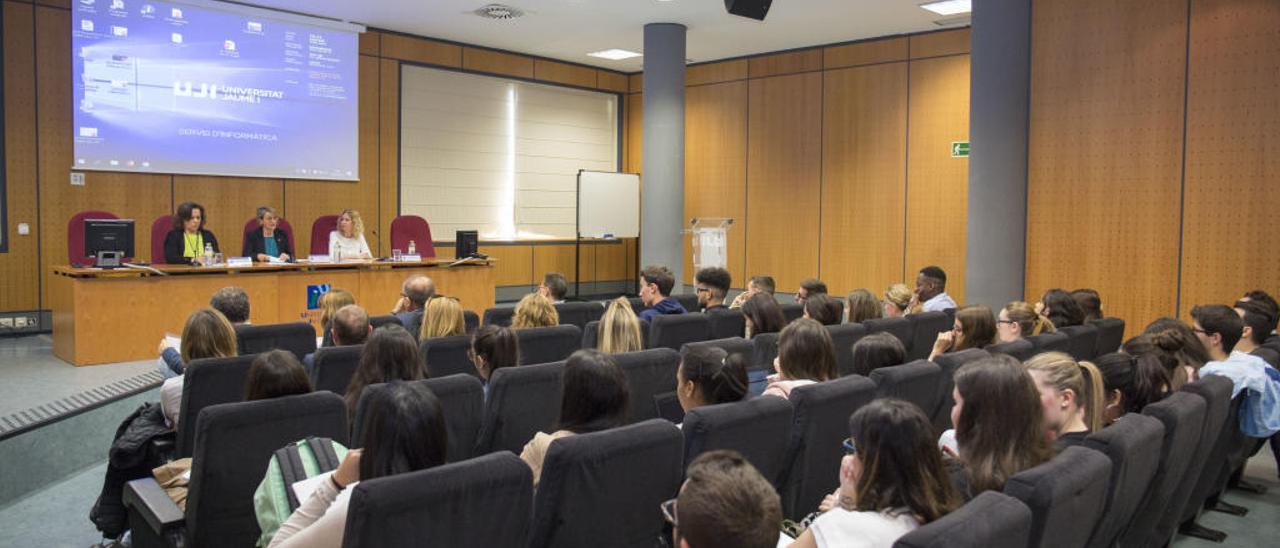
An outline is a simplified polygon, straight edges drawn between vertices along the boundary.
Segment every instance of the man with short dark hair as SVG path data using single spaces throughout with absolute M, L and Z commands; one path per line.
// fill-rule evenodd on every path
M 1230 379 L 1233 384 L 1233 398 L 1243 392 L 1247 392 L 1240 414 L 1240 425 L 1243 432 L 1252 437 L 1262 438 L 1269 437 L 1280 430 L 1280 380 L 1273 380 L 1268 372 L 1269 367 L 1261 358 L 1240 352 L 1236 347 L 1244 332 L 1244 322 L 1236 311 L 1224 305 L 1200 305 L 1192 309 L 1193 331 L 1204 346 L 1212 360 L 1199 369 L 1199 374 L 1202 378 L 1209 375 L 1219 375 Z
M 738 452 L 725 450 L 702 452 L 688 467 L 685 481 L 680 490 L 678 497 L 661 505 L 664 514 L 673 526 L 673 548 L 709 548 L 727 546 L 738 548 L 774 548 L 779 542 L 779 525 L 783 519 L 779 495 L 771 484 Z
M 566 278 L 563 274 L 556 272 L 546 273 L 543 281 L 538 288 L 538 293 L 547 298 L 555 304 L 560 304 L 564 302 L 568 289 L 568 283 Z
M 650 320 L 658 315 L 677 314 L 683 314 L 687 312 L 677 300 L 669 296 L 674 284 L 674 276 L 666 266 L 654 266 L 645 267 L 640 274 L 640 284 L 639 295 L 646 308 L 638 315 L 641 320 Z
M 426 303 L 435 296 L 436 290 L 433 281 L 428 277 L 420 275 L 413 275 L 406 279 L 402 286 L 402 294 L 395 307 L 391 312 L 411 334 L 417 335 L 420 330 Z
M 732 302 L 729 308 L 740 308 L 747 299 L 756 293 L 764 292 L 770 295 L 774 295 L 776 287 L 774 279 L 771 276 L 761 275 L 750 277 L 746 290 L 738 294 Z
M 222 313 L 234 326 L 248 323 L 250 312 L 250 305 L 249 298 L 244 289 L 234 286 L 222 287 L 211 296 L 210 306 Z
M 819 294 L 827 294 L 828 290 L 826 284 L 820 280 L 815 278 L 810 278 L 801 282 L 800 286 L 794 296 L 794 301 L 799 304 L 803 304 L 810 295 Z
M 1246 293 L 1240 300 L 1245 301 L 1258 302 L 1268 309 L 1273 320 L 1280 320 L 1280 304 L 1264 290 L 1253 290 Z M 1273 323 L 1266 339 L 1269 343 L 1280 339 L 1280 335 L 1276 335 L 1276 324 Z
M 352 304 L 344 306 L 335 313 L 331 322 L 330 334 L 333 342 L 333 346 L 347 346 L 364 344 L 373 331 L 367 312 L 360 306 Z M 304 363 L 309 375 L 313 370 L 314 351 L 304 356 Z
M 1234 309 L 1241 318 L 1244 325 L 1242 336 L 1236 347 L 1237 351 L 1260 357 L 1273 367 L 1280 366 L 1280 353 L 1272 349 L 1262 346 L 1275 325 L 1275 319 L 1271 316 L 1272 311 L 1261 302 L 1241 300 L 1235 303 Z
M 946 273 L 938 266 L 927 266 L 919 271 L 916 283 L 916 297 L 924 312 L 937 311 L 957 308 L 955 301 L 945 292 L 946 280 Z
M 718 267 L 708 267 L 700 270 L 696 273 L 695 278 L 698 303 L 703 312 L 709 312 L 727 309 L 724 302 L 732 281 L 731 275 L 726 269 Z

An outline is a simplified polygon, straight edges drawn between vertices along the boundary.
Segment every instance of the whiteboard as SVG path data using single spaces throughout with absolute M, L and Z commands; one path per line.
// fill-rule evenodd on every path
M 586 238 L 592 238 L 610 234 L 616 238 L 638 238 L 640 229 L 640 174 L 580 170 L 578 176 L 578 208 L 579 236 Z

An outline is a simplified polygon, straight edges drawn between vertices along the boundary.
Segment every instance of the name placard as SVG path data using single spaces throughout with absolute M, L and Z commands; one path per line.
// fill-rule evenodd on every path
M 252 267 L 253 263 L 251 257 L 229 257 L 227 260 L 227 267 L 232 268 L 245 268 Z
M 333 262 L 330 255 L 310 255 L 308 262 L 315 263 L 331 263 Z
M 403 254 L 399 257 L 401 262 L 421 262 L 421 254 Z

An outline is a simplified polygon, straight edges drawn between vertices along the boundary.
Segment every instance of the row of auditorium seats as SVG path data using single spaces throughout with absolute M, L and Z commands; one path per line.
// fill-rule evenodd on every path
M 663 528 L 657 505 L 675 494 L 687 463 L 702 452 L 714 449 L 739 450 L 779 488 L 787 517 L 797 517 L 814 508 L 835 484 L 849 415 L 876 397 L 895 396 L 918 402 L 930 392 L 919 383 L 894 386 L 903 376 L 847 377 L 794 389 L 790 399 L 767 397 L 694 409 L 684 418 L 683 431 L 639 411 L 647 397 L 672 389 L 678 354 L 669 348 L 615 355 L 632 388 L 634 421 L 629 427 L 557 440 L 558 450 L 549 454 L 537 494 L 531 494 L 529 470 L 513 456 L 537 430 L 549 431 L 557 418 L 563 362 L 497 370 L 485 402 L 479 380 L 463 375 L 423 380 L 443 402 L 450 443 L 446 467 L 361 484 L 353 494 L 346 545 L 488 544 L 556 546 L 606 542 L 611 545 L 648 545 Z M 1208 376 L 1088 437 L 1084 447 L 1072 447 L 1046 463 L 1011 477 L 1002 494 L 986 492 L 950 516 L 902 537 L 898 546 L 1159 546 L 1168 543 L 1179 524 L 1195 517 L 1210 496 L 1224 489 L 1229 473 L 1244 461 L 1244 440 L 1234 422 L 1240 400 L 1232 401 L 1230 380 Z M 345 409 L 339 396 L 322 392 L 267 401 L 217 404 L 197 412 L 193 456 L 195 460 L 186 514 L 176 509 L 152 479 L 131 482 L 126 492 L 136 546 L 167 545 L 183 534 L 188 545 L 249 545 L 257 535 L 250 497 L 274 449 L 307 435 L 323 435 L 359 447 L 360 431 L 348 438 Z M 197 360 L 188 374 L 209 373 L 226 365 Z M 943 358 L 978 359 L 986 352 L 974 349 Z M 212 376 L 187 385 L 212 385 Z
M 417 215 L 401 215 L 393 219 L 390 227 L 391 249 L 399 249 L 407 253 L 410 241 L 414 241 L 416 250 L 424 259 L 436 257 L 430 227 L 426 220 Z M 85 243 L 84 221 L 88 219 L 117 219 L 116 214 L 106 211 L 80 211 L 68 220 L 68 264 L 95 264 L 96 258 L 84 255 Z M 309 251 L 310 255 L 328 255 L 330 233 L 337 228 L 338 215 L 324 215 L 313 221 Z M 173 215 L 166 214 L 157 218 L 151 223 L 150 244 L 152 263 L 164 264 L 163 241 L 173 227 Z M 291 224 L 281 217 L 278 229 L 286 233 L 295 250 L 300 250 Z M 257 217 L 248 220 L 244 226 L 242 236 L 246 236 L 262 227 Z M 223 253 L 234 255 L 240 252 L 239 243 L 231 240 L 223 240 Z

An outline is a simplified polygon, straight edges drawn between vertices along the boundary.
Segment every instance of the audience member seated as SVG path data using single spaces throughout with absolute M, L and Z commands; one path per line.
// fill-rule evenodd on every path
M 402 327 L 392 324 L 375 330 L 364 345 L 359 364 L 347 389 L 344 397 L 348 411 L 349 424 L 354 417 L 360 396 L 366 386 L 398 380 L 410 381 L 423 379 L 425 367 L 421 358 L 418 345 L 410 334 Z
M 210 246 L 215 254 L 221 252 L 217 239 L 212 232 L 204 228 L 207 218 L 204 207 L 194 202 L 185 202 L 179 205 L 173 218 L 173 227 L 166 235 L 163 245 L 165 262 L 169 264 L 205 265 L 206 261 L 205 251 Z
M 883 317 L 900 317 L 908 314 L 917 313 L 922 311 L 922 307 L 918 301 L 914 292 L 906 284 L 893 284 L 886 291 L 884 296 Z
M 1170 383 L 1168 373 L 1157 357 L 1151 354 L 1136 356 L 1121 352 L 1114 352 L 1096 358 L 1096 364 L 1103 379 L 1105 394 L 1105 407 L 1102 416 L 1102 424 L 1109 425 L 1129 413 L 1140 413 L 1149 404 L 1162 400 L 1170 391 Z
M 420 275 L 412 275 L 407 278 L 402 285 L 401 295 L 390 314 L 395 315 L 405 329 L 416 336 L 421 330 L 426 303 L 436 296 L 436 289 L 433 281 L 428 277 Z
M 518 329 L 525 328 L 550 327 L 560 324 L 558 313 L 550 300 L 536 292 L 524 296 L 515 307 L 510 327 Z
M 730 308 L 739 308 L 752 296 L 757 293 L 765 293 L 771 296 L 775 293 L 776 284 L 771 276 L 753 276 L 749 281 L 747 285 L 746 291 L 738 294 L 730 305 Z
M 1269 312 L 1269 316 L 1274 319 L 1280 320 L 1280 304 L 1271 296 L 1267 292 L 1260 290 L 1253 290 L 1244 294 L 1239 300 L 1249 302 L 1249 301 L 1261 303 Z M 1276 325 L 1272 324 L 1272 330 L 1267 334 L 1271 336 L 1275 335 Z
M 470 354 L 478 375 L 484 384 L 484 392 L 486 399 L 489 380 L 498 368 L 519 366 L 519 347 L 518 338 L 512 328 L 493 325 L 485 325 L 478 328 L 472 337 Z
M 360 481 L 434 468 L 446 462 L 447 434 L 442 407 L 435 395 L 422 383 L 393 382 L 385 389 L 371 392 L 362 431 L 364 435 L 364 448 L 349 451 L 337 469 L 320 482 L 311 495 L 280 527 L 270 544 L 271 548 L 305 547 L 310 548 L 338 548 L 343 546 L 351 488 Z
M 185 369 L 185 365 L 197 359 L 212 358 L 233 357 L 237 355 L 237 345 L 235 332 L 231 324 L 223 314 L 210 308 L 194 311 L 188 318 L 184 326 L 181 339 L 180 360 L 181 369 Z M 165 380 L 161 387 L 160 396 L 164 415 L 171 426 L 178 423 L 184 383 L 184 377 L 180 375 Z
M 1234 309 L 1240 316 L 1244 325 L 1244 329 L 1241 338 L 1236 346 L 1236 350 L 1248 354 L 1256 354 L 1266 341 L 1275 326 L 1275 318 L 1272 310 L 1260 301 L 1246 301 L 1242 300 L 1235 303 Z M 1269 366 L 1280 367 L 1280 363 L 1267 362 Z M 1260 355 L 1266 362 L 1269 357 Z M 1274 359 L 1275 353 L 1267 354 Z
M 355 209 L 344 209 L 338 217 L 336 230 L 331 231 L 329 242 L 329 255 L 331 260 L 338 261 L 371 259 L 372 255 L 364 235 L 364 225 L 360 214 Z
M 1084 324 L 1084 312 L 1074 298 L 1068 293 L 1061 289 L 1048 289 L 1036 306 L 1036 312 L 1048 318 L 1056 328 L 1060 328 L 1080 325 Z
M 321 296 L 318 303 L 321 311 L 320 323 L 324 333 L 320 347 L 326 347 L 335 345 L 331 335 L 332 321 L 338 311 L 346 306 L 355 304 L 354 294 L 344 289 L 334 287 Z
M 1083 323 L 1087 324 L 1103 318 L 1104 314 L 1101 302 L 1100 295 L 1096 290 L 1088 288 L 1084 288 L 1071 291 L 1071 296 L 1076 302 L 1083 314 Z
M 640 322 L 629 301 L 626 297 L 620 297 L 610 302 L 602 317 L 598 326 L 598 351 L 608 354 L 639 351 L 643 349 L 643 335 Z
M 349 304 L 339 309 L 329 323 L 329 328 L 324 335 L 331 341 L 330 347 L 358 345 L 364 344 L 373 331 L 367 312 L 363 308 L 353 304 Z M 314 353 L 310 353 L 304 357 L 304 364 L 308 374 L 312 373 L 314 358 Z
M 844 307 L 845 323 L 860 323 L 865 320 L 883 317 L 886 305 L 881 305 L 880 301 L 867 289 L 856 289 L 848 294 Z
M 543 462 L 551 444 L 557 439 L 571 435 L 602 431 L 626 424 L 629 405 L 629 390 L 625 374 L 609 355 L 593 350 L 580 350 L 573 353 L 566 362 L 563 375 L 562 403 L 557 429 L 550 434 L 539 432 L 525 445 L 520 456 L 531 468 L 534 485 L 538 485 Z
M 1201 342 L 1186 324 L 1173 318 L 1161 318 L 1149 325 L 1142 335 L 1125 342 L 1121 347 L 1124 351 L 1134 355 L 1152 352 L 1156 352 L 1161 359 L 1161 363 L 1170 369 L 1171 389 L 1176 390 L 1198 378 L 1198 370 L 1210 359 L 1206 350 Z
M 727 354 L 723 349 L 710 346 L 686 346 L 681 353 L 681 360 L 677 373 L 677 398 L 685 412 L 701 406 L 741 401 L 746 395 L 748 388 L 745 357 L 740 354 Z
M 1056 331 L 1054 325 L 1045 317 L 1037 313 L 1031 305 L 1022 301 L 1014 301 L 1007 304 L 1000 312 L 996 322 L 996 333 L 999 343 L 1012 342 L 1027 337 Z
M 793 297 L 794 301 L 798 304 L 803 304 L 808 297 L 819 294 L 828 294 L 828 289 L 825 283 L 818 279 L 814 278 L 803 280 Z
M 982 348 L 993 343 L 996 335 L 995 320 L 991 310 L 987 307 L 982 305 L 969 305 L 956 311 L 953 330 L 939 333 L 929 358 L 930 362 L 939 355 L 943 353 L 973 348 Z
M 858 340 L 852 347 L 854 373 L 861 376 L 868 377 L 873 370 L 883 367 L 902 365 L 906 360 L 906 349 L 900 340 L 895 336 L 886 332 L 878 332 L 866 336 Z
M 787 324 L 785 316 L 780 306 L 773 295 L 761 292 L 751 296 L 741 307 L 744 316 L 745 338 L 749 339 L 761 333 L 776 333 L 782 330 Z
M 673 529 L 672 548 L 773 548 L 779 544 L 779 525 L 783 519 L 780 498 L 773 486 L 740 453 L 724 450 L 703 452 L 688 465 L 685 483 L 680 488 L 678 497 L 663 503 L 661 510 Z
M 568 291 L 568 283 L 567 279 L 563 274 L 556 272 L 546 273 L 543 281 L 538 288 L 538 293 L 549 300 L 554 304 L 560 304 L 564 302 Z
M 1273 381 L 1267 370 L 1269 366 L 1261 358 L 1243 352 L 1235 348 L 1244 331 L 1243 321 L 1233 309 L 1225 305 L 1202 305 L 1192 308 L 1193 330 L 1212 360 L 1199 369 L 1199 376 L 1218 375 L 1230 379 L 1233 384 L 1232 398 L 1247 391 L 1240 413 L 1240 426 L 1245 434 L 1253 437 L 1266 438 L 1280 431 L 1280 381 Z
M 967 501 L 986 490 L 1001 491 L 1009 478 L 1017 473 L 1046 462 L 1053 452 L 1045 436 L 1044 419 L 1039 393 L 1034 382 L 1017 359 L 1004 355 L 996 355 L 963 365 L 956 373 L 951 418 L 956 430 L 944 433 L 941 445 L 953 458 L 949 471 L 952 482 L 963 499 Z
M 260 223 L 259 229 L 245 235 L 242 246 L 242 256 L 248 257 L 257 262 L 267 262 L 274 258 L 283 261 L 289 261 L 293 259 L 294 254 L 288 234 L 279 229 L 280 218 L 276 210 L 269 206 L 262 206 L 257 209 L 256 215 Z
M 422 318 L 422 324 L 418 336 L 420 340 L 438 337 L 459 336 L 466 335 L 465 315 L 459 302 L 456 298 L 439 296 L 429 300 Z
M 244 289 L 234 286 L 227 286 L 216 291 L 211 298 L 210 306 L 221 313 L 235 326 L 249 323 L 250 311 L 250 300 Z
M 849 420 L 850 438 L 844 441 L 845 452 L 839 472 L 839 487 L 824 503 L 825 511 L 790 546 L 794 548 L 815 547 L 819 548 L 856 546 L 870 548 L 891 548 L 898 538 L 920 526 L 940 518 L 959 506 L 959 499 L 949 480 L 942 455 L 934 444 L 932 423 L 916 405 L 898 399 L 878 399 L 856 411 Z
M 768 376 L 769 383 L 763 394 L 787 398 L 792 390 L 797 387 L 833 379 L 838 377 L 833 342 L 825 327 L 813 319 L 800 318 L 785 327 L 780 333 L 778 345 L 778 354 L 774 361 L 775 374 Z
M 957 308 L 955 301 L 945 292 L 946 282 L 946 272 L 938 266 L 927 266 L 919 271 L 916 282 L 915 297 L 915 303 L 920 303 L 921 311 L 928 312 Z
M 842 306 L 839 301 L 824 293 L 812 293 L 803 303 L 803 317 L 815 320 L 824 325 L 840 325 L 842 318 Z
M 1089 434 L 1102 428 L 1102 420 L 1104 386 L 1101 374 L 1093 364 L 1087 361 L 1077 362 L 1069 355 L 1059 352 L 1047 352 L 1036 355 L 1024 363 L 1039 392 L 1044 415 L 1045 427 L 1049 437 L 1058 452 L 1072 445 L 1082 445 Z
M 245 388 L 245 401 L 252 401 L 312 392 L 310 379 L 303 366 L 292 352 L 278 349 L 260 354 L 252 363 L 246 375 Z
M 698 271 L 695 276 L 697 299 L 702 312 L 710 312 L 720 310 L 728 309 L 724 302 L 732 283 L 731 274 L 725 269 L 717 267 L 707 267 Z
M 674 277 L 671 271 L 665 266 L 649 266 L 641 270 L 639 296 L 646 308 L 639 315 L 640 319 L 649 320 L 659 315 L 676 314 L 683 314 L 687 312 L 677 299 L 669 296 L 674 284 Z

